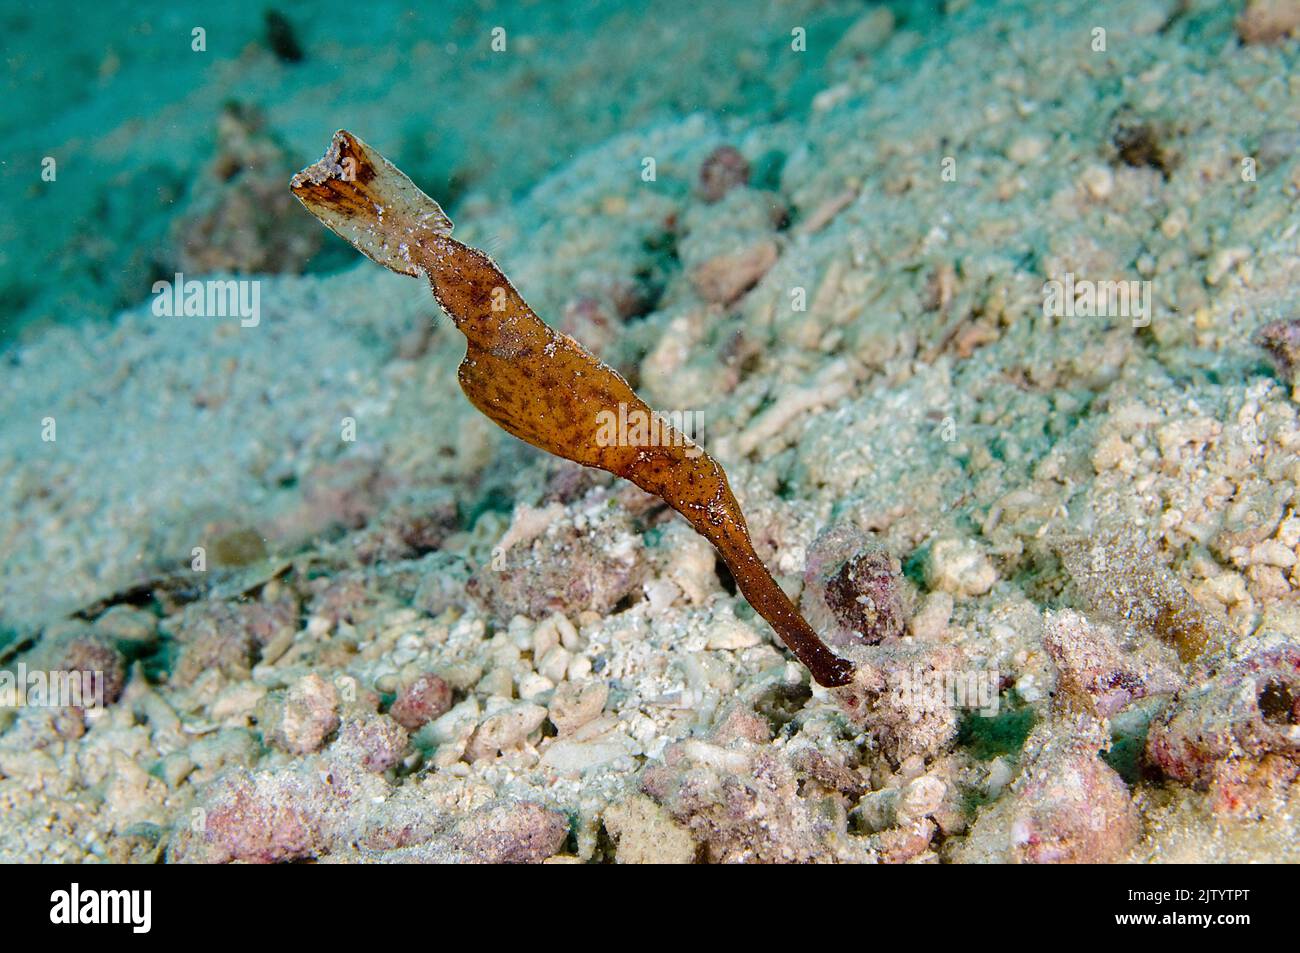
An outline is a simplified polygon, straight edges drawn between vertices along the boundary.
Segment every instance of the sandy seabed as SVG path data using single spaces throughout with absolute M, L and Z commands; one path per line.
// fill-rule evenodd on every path
M 0 861 L 278 861 L 1234 862 L 1300 860 L 1300 541 L 1295 290 L 1300 268 L 1300 97 L 1295 3 L 1132 2 L 954 3 L 930 26 L 875 8 L 833 32 L 807 110 L 757 118 L 707 108 L 608 135 L 509 199 L 470 189 L 457 206 L 457 238 L 490 251 L 536 311 L 617 367 L 655 408 L 698 414 L 701 442 L 725 465 L 762 557 L 816 628 L 860 667 L 853 685 L 829 691 L 813 684 L 720 570 L 711 548 L 668 508 L 625 483 L 544 455 L 504 435 L 464 400 L 455 378 L 464 343 L 422 287 L 361 261 L 334 274 L 258 275 L 258 320 L 159 314 L 149 295 L 111 319 L 43 326 L 0 351 L 0 632 L 10 670 L 103 672 L 103 710 L 17 706 L 0 711 Z M 214 162 L 258 169 L 211 188 L 181 219 L 192 279 L 219 268 L 296 271 L 276 255 L 315 251 L 319 227 L 290 201 L 264 126 L 228 112 Z M 404 166 L 401 149 L 354 128 Z

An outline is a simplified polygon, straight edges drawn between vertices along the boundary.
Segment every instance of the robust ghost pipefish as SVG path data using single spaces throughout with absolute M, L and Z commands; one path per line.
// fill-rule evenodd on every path
M 551 328 L 534 313 L 489 256 L 452 238 L 452 223 L 439 206 L 384 157 L 346 131 L 338 131 L 323 159 L 295 175 L 290 184 L 295 195 L 319 220 L 374 261 L 400 274 L 428 278 L 435 299 L 469 343 L 458 373 L 461 388 L 471 403 L 510 434 L 551 454 L 612 473 L 663 499 L 715 547 L 745 597 L 821 685 L 844 685 L 853 678 L 853 664 L 833 653 L 804 619 L 755 553 L 744 516 L 720 465 L 651 411 L 622 377 L 570 337 Z M 601 418 L 623 405 L 627 419 L 637 412 L 664 425 L 654 446 L 613 442 L 601 436 Z

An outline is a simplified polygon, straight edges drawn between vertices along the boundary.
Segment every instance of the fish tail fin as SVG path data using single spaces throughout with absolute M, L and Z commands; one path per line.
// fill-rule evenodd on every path
M 376 262 L 396 272 L 417 277 L 421 272 L 416 248 L 425 237 L 449 237 L 454 225 L 439 205 L 377 151 L 345 130 L 338 130 L 324 158 L 294 175 L 289 186 L 302 204 L 326 226 Z

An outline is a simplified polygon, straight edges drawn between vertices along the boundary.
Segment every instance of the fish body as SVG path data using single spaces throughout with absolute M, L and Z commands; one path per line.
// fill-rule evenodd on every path
M 317 218 L 373 260 L 398 273 L 427 279 L 436 300 L 468 342 L 458 373 L 460 387 L 472 404 L 510 434 L 546 452 L 615 474 L 664 500 L 715 546 L 743 594 L 822 685 L 833 686 L 850 682 L 854 666 L 829 650 L 783 592 L 754 551 L 745 518 L 719 463 L 656 414 L 639 398 L 624 378 L 569 336 L 550 327 L 534 313 L 489 255 L 452 238 L 453 224 L 440 207 L 385 158 L 347 132 L 339 130 L 323 160 L 295 175 L 290 185 L 296 195 Z M 610 441 L 603 429 L 611 414 L 662 422 L 654 442 Z

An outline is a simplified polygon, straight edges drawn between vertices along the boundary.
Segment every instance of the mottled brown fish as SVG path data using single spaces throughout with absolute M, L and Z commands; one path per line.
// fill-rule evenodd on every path
M 438 303 L 469 341 L 459 372 L 460 386 L 472 404 L 512 435 L 552 454 L 616 474 L 664 500 L 715 546 L 746 598 L 822 685 L 835 687 L 851 680 L 854 666 L 828 649 L 772 577 L 754 551 L 745 520 L 720 465 L 660 418 L 659 436 L 653 445 L 612 444 L 601 431 L 609 414 L 648 419 L 654 414 L 620 375 L 570 337 L 549 327 L 531 310 L 490 257 L 451 238 L 452 223 L 439 206 L 385 158 L 346 131 L 338 131 L 324 159 L 294 176 L 290 188 L 311 213 L 371 259 L 400 274 L 427 278 Z

